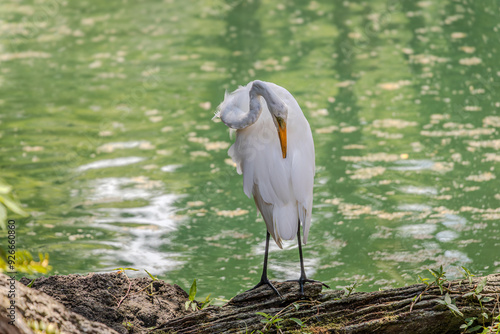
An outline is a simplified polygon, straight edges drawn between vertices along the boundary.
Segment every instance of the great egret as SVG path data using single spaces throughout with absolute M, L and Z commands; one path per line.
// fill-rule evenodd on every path
M 261 280 L 253 289 L 267 284 L 277 295 L 281 295 L 267 278 L 267 266 L 270 236 L 274 239 L 278 246 L 282 249 L 282 239 L 291 240 L 297 235 L 300 260 L 301 274 L 298 280 L 301 295 L 304 293 L 304 282 L 317 282 L 306 277 L 304 266 L 300 233 L 301 224 L 303 229 L 303 242 L 306 244 L 310 227 L 313 196 L 313 181 L 315 173 L 315 156 L 313 139 L 309 124 L 294 97 L 284 88 L 272 83 L 256 80 L 225 96 L 224 100 L 219 106 L 216 114 L 230 129 L 236 129 L 236 140 L 227 153 L 236 164 L 238 173 L 243 175 L 244 192 L 248 197 L 253 196 L 256 205 L 263 217 L 267 227 L 265 253 Z

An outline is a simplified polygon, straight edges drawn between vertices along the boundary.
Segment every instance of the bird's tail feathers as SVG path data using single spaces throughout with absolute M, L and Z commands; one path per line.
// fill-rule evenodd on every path
M 298 225 L 297 226 L 298 218 L 297 211 L 295 207 L 291 202 L 286 205 L 282 206 L 274 206 L 273 211 L 273 223 L 276 234 L 278 238 L 286 240 L 290 240 L 294 239 L 297 233 Z

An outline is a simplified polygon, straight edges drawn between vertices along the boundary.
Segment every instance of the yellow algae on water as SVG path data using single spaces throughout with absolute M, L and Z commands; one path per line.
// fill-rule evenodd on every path
M 423 130 L 419 133 L 423 136 L 432 137 L 474 137 L 480 135 L 489 135 L 495 132 L 495 129 L 483 128 L 479 128 L 475 129 L 463 129 L 448 131 L 444 131 L 440 130 L 432 131 Z
M 496 178 L 496 177 L 493 173 L 489 172 L 486 172 L 481 174 L 475 175 L 471 175 L 465 178 L 469 181 L 482 182 L 489 181 Z
M 317 128 L 315 131 L 316 133 L 323 134 L 331 133 L 338 130 L 339 128 L 338 126 L 332 125 L 332 126 L 320 128 Z
M 201 144 L 204 144 L 209 142 L 209 138 L 201 137 L 190 136 L 189 138 L 188 136 L 188 141 Z
M 195 158 L 198 157 L 208 157 L 211 155 L 205 151 L 192 151 L 191 153 L 190 151 L 190 156 Z
M 447 172 L 452 171 L 454 167 L 454 163 L 452 162 L 437 162 L 433 164 L 432 169 L 432 170 L 440 172 Z
M 411 126 L 417 126 L 418 124 L 417 122 L 398 119 L 378 119 L 373 121 L 373 126 L 377 128 L 389 128 L 393 127 L 398 129 L 405 128 Z
M 383 167 L 369 167 L 365 168 L 362 168 L 354 171 L 354 175 L 350 175 L 351 180 L 352 179 L 369 179 L 376 176 L 380 175 L 384 173 L 386 169 Z
M 483 119 L 483 126 L 485 126 L 500 127 L 500 117 L 498 116 L 488 116 Z
M 206 204 L 202 201 L 189 201 L 191 202 L 187 202 L 187 206 L 191 207 L 198 206 L 202 206 Z
M 475 148 L 492 148 L 497 150 L 500 149 L 500 139 L 496 139 L 498 140 L 494 140 L 474 141 L 469 141 L 468 144 L 470 147 Z
M 378 85 L 379 87 L 385 90 L 396 90 L 402 87 L 410 85 L 412 83 L 408 80 L 400 80 L 396 82 L 390 82 L 382 83 Z
M 217 142 L 211 142 L 205 143 L 205 149 L 208 150 L 214 150 L 219 151 L 219 150 L 228 148 L 230 145 L 230 144 L 226 142 L 219 141 Z
M 333 198 L 331 199 L 326 199 L 322 202 L 329 204 L 335 205 L 339 205 L 342 201 L 342 199 L 340 198 Z
M 327 116 L 329 114 L 327 109 L 323 108 L 322 109 L 318 109 L 314 111 L 311 112 L 311 114 L 313 117 L 322 116 Z
M 500 155 L 495 153 L 484 153 L 485 159 L 481 161 L 483 162 L 487 161 L 489 162 L 493 161 L 494 162 L 500 162 Z
M 349 144 L 351 145 L 347 145 L 343 146 L 343 149 L 347 150 L 356 149 L 366 149 L 366 146 L 365 145 L 355 144 Z
M 163 117 L 161 116 L 151 116 L 153 117 L 149 117 L 149 120 L 153 123 L 157 123 L 162 121 L 163 119 Z
M 44 147 L 40 146 L 24 146 L 23 149 L 23 151 L 28 152 L 36 152 L 43 151 L 44 149 Z
M 464 106 L 464 110 L 467 111 L 480 111 L 483 109 L 479 106 Z
M 355 126 L 347 126 L 342 128 L 341 127 L 340 132 L 345 133 L 351 133 L 357 131 L 359 128 Z
M 401 133 L 390 133 L 382 131 L 375 130 L 370 133 L 374 134 L 374 135 L 379 138 L 392 139 L 399 139 L 403 138 L 403 134 Z
M 250 211 L 238 208 L 234 210 L 223 210 L 217 211 L 217 215 L 226 217 L 230 217 L 230 218 L 247 214 Z
M 435 55 L 418 54 L 416 55 L 410 55 L 410 63 L 420 64 L 425 65 L 433 65 L 436 63 L 444 63 L 449 61 L 449 59 L 447 58 L 435 56 Z
M 390 154 L 383 152 L 379 152 L 381 153 L 372 153 L 368 154 L 365 156 L 343 156 L 340 158 L 344 161 L 355 162 L 369 161 L 370 162 L 381 161 L 390 162 L 399 160 L 399 155 L 395 154 Z
M 459 63 L 462 65 L 470 66 L 475 65 L 477 65 L 481 63 L 482 61 L 480 58 L 476 57 L 473 57 L 469 58 L 464 58 L 459 60 Z
M 475 48 L 475 47 L 466 46 L 462 46 L 460 49 L 465 52 L 468 53 L 474 53 L 476 49 Z
M 232 159 L 228 158 L 227 158 L 223 160 L 225 161 L 224 162 L 228 165 L 234 167 L 236 167 L 237 166 Z
M 456 39 L 461 39 L 466 37 L 467 35 L 466 33 L 460 32 L 454 32 L 451 34 L 451 38 Z
M 206 102 L 199 103 L 199 107 L 200 107 L 205 110 L 207 110 L 211 109 L 211 102 L 208 101 Z
M 385 90 L 395 90 L 400 88 L 401 87 L 398 83 L 392 82 L 387 82 L 389 83 L 385 83 L 379 84 L 379 87 Z
M 23 51 L 25 52 L 11 53 L 6 53 L 0 54 L 0 62 L 3 61 L 8 61 L 18 59 L 39 58 L 48 58 L 52 57 L 52 55 L 48 53 L 44 52 L 34 51 Z

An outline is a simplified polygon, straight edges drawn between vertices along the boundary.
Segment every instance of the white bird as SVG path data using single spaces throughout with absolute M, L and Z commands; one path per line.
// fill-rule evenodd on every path
M 224 100 L 219 106 L 215 117 L 219 117 L 230 129 L 236 129 L 236 141 L 227 152 L 236 165 L 238 173 L 243 175 L 243 189 L 248 197 L 253 196 L 256 206 L 262 215 L 267 227 L 265 255 L 261 280 L 253 289 L 265 284 L 270 286 L 276 294 L 281 295 L 267 278 L 267 265 L 270 235 L 278 245 L 282 249 L 282 240 L 293 240 L 297 235 L 300 259 L 301 274 L 298 280 L 302 295 L 305 282 L 317 282 L 306 277 L 304 266 L 300 233 L 301 225 L 303 230 L 303 244 L 307 242 L 311 219 L 313 196 L 313 181 L 315 173 L 315 159 L 314 144 L 309 124 L 294 97 L 284 88 L 272 83 L 256 80 L 230 94 L 226 92 Z

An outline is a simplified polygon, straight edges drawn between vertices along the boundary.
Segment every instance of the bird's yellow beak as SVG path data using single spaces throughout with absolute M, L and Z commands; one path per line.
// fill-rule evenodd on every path
M 280 142 L 282 153 L 283 159 L 285 159 L 287 155 L 287 138 L 286 123 L 282 118 L 278 118 L 277 120 L 278 126 L 278 134 Z

